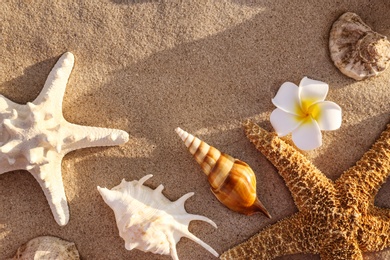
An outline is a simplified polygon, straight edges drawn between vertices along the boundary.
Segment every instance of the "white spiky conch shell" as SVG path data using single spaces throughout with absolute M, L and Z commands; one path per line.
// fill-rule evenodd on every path
M 208 245 L 188 231 L 188 226 L 191 220 L 200 220 L 208 223 L 217 228 L 216 224 L 211 220 L 206 217 L 198 215 L 188 214 L 184 207 L 185 201 L 194 194 L 193 192 L 187 193 L 176 201 L 172 202 L 162 194 L 163 185 L 160 185 L 154 190 L 142 184 L 154 175 L 149 174 L 138 180 L 128 182 L 123 179 L 121 183 L 110 190 L 106 188 L 96 187 L 106 203 L 114 212 L 120 236 L 125 240 L 125 249 L 130 250 L 135 248 L 145 252 L 151 252 L 157 254 L 171 255 L 173 259 L 178 259 L 176 245 L 182 237 L 187 237 L 202 246 L 216 257 L 218 257 L 218 253 Z

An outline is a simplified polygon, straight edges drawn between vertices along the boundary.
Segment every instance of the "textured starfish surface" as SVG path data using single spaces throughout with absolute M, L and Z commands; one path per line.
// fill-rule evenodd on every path
M 62 55 L 51 71 L 41 92 L 35 100 L 24 105 L 16 104 L 0 94 L 0 174 L 20 169 L 29 171 L 39 183 L 48 201 L 56 222 L 60 225 L 66 225 L 69 219 L 69 212 L 62 179 L 61 170 L 62 158 L 70 151 L 87 147 L 119 145 L 128 141 L 128 134 L 124 131 L 113 129 L 83 126 L 70 123 L 65 120 L 62 114 L 62 102 L 67 82 L 74 64 L 74 57 L 72 53 L 68 52 Z
M 390 123 L 375 143 L 354 166 L 346 171 L 335 181 L 330 180 L 297 150 L 279 138 L 273 133 L 268 132 L 248 120 L 244 125 L 247 136 L 257 149 L 267 157 L 277 169 L 291 192 L 295 203 L 298 209 L 297 213 L 266 228 L 245 242 L 233 248 L 222 254 L 221 259 L 272 259 L 279 256 L 300 253 L 320 254 L 321 259 L 362 259 L 362 252 L 379 251 L 390 245 L 390 210 L 374 206 L 374 199 L 379 189 L 390 173 Z

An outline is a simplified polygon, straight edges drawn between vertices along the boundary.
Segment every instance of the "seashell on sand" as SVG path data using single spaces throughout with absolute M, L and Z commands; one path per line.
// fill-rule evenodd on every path
M 42 260 L 46 259 L 67 260 L 79 260 L 80 258 L 79 254 L 75 245 L 73 242 L 69 242 L 57 237 L 49 236 L 41 236 L 33 239 L 19 247 L 15 255 L 11 260 Z
M 336 66 L 344 74 L 356 80 L 362 80 L 371 77 L 376 76 L 387 68 L 390 62 L 390 43 L 385 36 L 373 31 L 368 25 L 364 23 L 360 17 L 354 13 L 348 12 L 341 15 L 339 19 L 335 21 L 330 32 L 329 44 L 330 54 L 331 58 Z
M 208 223 L 217 228 L 216 224 L 211 220 L 204 216 L 188 214 L 184 207 L 185 201 L 194 194 L 193 192 L 187 193 L 176 201 L 172 202 L 161 193 L 165 186 L 160 185 L 154 190 L 142 184 L 154 175 L 149 174 L 140 179 L 129 182 L 124 180 L 117 186 L 110 190 L 106 188 L 96 187 L 106 203 L 114 212 L 120 236 L 125 240 L 125 249 L 130 250 L 135 248 L 145 252 L 151 252 L 155 254 L 171 255 L 173 259 L 178 260 L 176 245 L 182 237 L 189 238 L 203 247 L 215 256 L 219 256 L 217 252 L 193 234 L 189 232 L 188 227 L 189 223 L 193 220 L 200 220 Z
M 186 146 L 195 159 L 200 165 L 204 173 L 208 176 L 208 180 L 212 191 L 219 201 L 230 209 L 237 212 L 247 215 L 253 214 L 257 212 L 263 212 L 267 217 L 271 218 L 269 213 L 257 197 L 256 190 L 256 178 L 252 169 L 244 162 L 234 158 L 228 154 L 222 153 L 218 150 L 178 127 L 175 130 L 184 142 Z

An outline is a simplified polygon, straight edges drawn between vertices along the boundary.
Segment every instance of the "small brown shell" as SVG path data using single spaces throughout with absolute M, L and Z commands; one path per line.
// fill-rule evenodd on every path
M 359 80 L 375 76 L 386 69 L 390 62 L 390 43 L 385 36 L 373 31 L 368 25 L 364 23 L 360 17 L 354 13 L 348 12 L 341 15 L 339 19 L 335 21 L 330 32 L 329 45 L 331 58 L 336 66 L 344 74 L 354 79 Z
M 80 257 L 75 244 L 56 237 L 50 236 L 41 236 L 33 239 L 19 247 L 15 255 L 11 260 L 28 260 L 35 259 L 39 260 L 44 259 L 69 260 L 79 260 Z
M 258 198 L 256 192 L 256 178 L 252 169 L 244 162 L 234 158 L 232 156 L 222 153 L 218 150 L 183 130 L 179 128 L 175 128 L 177 133 L 185 143 L 185 144 L 195 159 L 200 165 L 203 171 L 208 177 L 209 184 L 211 185 L 211 190 L 220 202 L 232 210 L 246 215 L 250 215 L 257 212 L 263 212 L 267 217 L 272 218 Z

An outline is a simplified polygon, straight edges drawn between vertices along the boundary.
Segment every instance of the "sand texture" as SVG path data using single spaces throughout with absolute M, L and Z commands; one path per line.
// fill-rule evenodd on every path
M 48 74 L 62 53 L 69 51 L 75 55 L 75 65 L 69 80 L 63 102 L 63 114 L 68 121 L 77 124 L 122 129 L 129 133 L 130 141 L 123 146 L 81 149 L 67 154 L 62 163 L 62 175 L 70 210 L 70 222 L 62 228 L 54 220 L 44 194 L 35 179 L 26 171 L 14 171 L 0 175 L 0 259 L 11 258 L 20 245 L 37 236 L 50 235 L 57 236 L 75 243 L 83 259 L 170 259 L 170 256 L 161 256 L 136 250 L 127 251 L 117 229 L 113 212 L 104 202 L 97 190 L 97 186 L 112 188 L 124 178 L 128 181 L 139 179 L 147 174 L 155 175 L 145 184 L 155 189 L 160 183 L 165 186 L 164 195 L 173 201 L 189 192 L 196 192 L 185 204 L 187 212 L 206 216 L 216 222 L 218 229 L 199 221 L 192 222 L 189 230 L 220 253 L 249 238 L 263 228 L 297 212 L 289 191 L 275 169 L 246 138 L 240 123 L 249 118 L 271 131 L 269 116 L 274 107 L 271 101 L 282 83 L 288 80 L 297 84 L 305 76 L 326 82 L 331 86 L 327 99 L 340 105 L 344 111 L 340 130 L 323 133 L 323 145 L 318 149 L 306 153 L 307 157 L 332 180 L 336 179 L 369 149 L 390 120 L 390 68 L 378 77 L 358 82 L 341 74 L 330 59 L 328 47 L 329 31 L 334 21 L 346 11 L 355 12 L 376 31 L 390 37 L 390 2 L 385 0 L 319 1 L 264 1 L 260 0 L 190 1 L 127 0 L 85 1 L 28 1 L 2 0 L 0 6 L 0 94 L 16 102 L 24 104 L 35 99 L 41 90 Z M 222 205 L 211 193 L 207 179 L 174 130 L 178 126 L 220 150 L 248 163 L 256 174 L 258 196 L 274 218 L 269 219 L 262 215 L 245 216 L 231 211 Z M 215 259 L 210 253 L 188 239 L 182 239 L 177 246 L 179 259 Z M 390 207 L 390 184 L 386 183 L 380 191 L 375 202 L 380 207 Z M 381 252 L 365 254 L 365 259 L 389 259 L 389 249 Z M 320 259 L 313 255 L 293 255 L 279 259 Z

